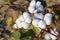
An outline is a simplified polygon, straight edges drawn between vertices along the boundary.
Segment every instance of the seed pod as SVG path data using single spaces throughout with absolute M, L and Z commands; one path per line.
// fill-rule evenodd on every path
M 28 10 L 31 14 L 32 13 L 34 12 L 35 8 L 30 6 L 29 5 Z
M 31 23 L 31 17 L 29 13 L 25 12 L 24 11 L 23 16 L 25 20 L 25 22 L 30 23 Z
M 49 24 L 50 26 L 52 19 L 52 14 L 48 13 L 46 14 L 45 15 L 44 20 L 48 26 Z
M 37 19 L 33 19 L 32 24 L 37 27 L 38 25 L 39 20 Z
M 46 24 L 44 20 L 40 20 L 38 24 L 38 27 L 42 28 L 40 29 L 45 29 L 46 28 Z
M 44 17 L 45 16 L 41 13 L 38 13 L 34 14 L 34 17 L 38 19 L 43 19 Z

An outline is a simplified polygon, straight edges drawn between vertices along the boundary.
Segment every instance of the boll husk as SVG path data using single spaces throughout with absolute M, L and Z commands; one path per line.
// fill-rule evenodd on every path
M 46 23 L 46 25 L 50 25 L 52 20 L 52 14 L 48 13 L 46 14 L 45 15 L 44 20 Z
M 44 37 L 45 39 L 46 40 L 51 40 L 51 37 L 49 33 L 46 33 Z
M 29 13 L 25 12 L 24 11 L 23 16 L 25 20 L 25 22 L 30 23 L 31 23 L 32 19 Z
M 36 28 L 38 25 L 39 20 L 37 19 L 33 19 L 32 23 Z
M 44 20 L 40 20 L 38 23 L 38 27 L 42 29 L 46 29 L 46 24 Z
M 43 19 L 44 17 L 45 16 L 41 13 L 38 13 L 34 14 L 34 17 L 38 19 Z

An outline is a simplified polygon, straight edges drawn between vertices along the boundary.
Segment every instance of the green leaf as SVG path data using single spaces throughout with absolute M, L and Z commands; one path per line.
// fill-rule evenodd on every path
M 35 35 L 39 37 L 40 36 L 40 32 L 38 28 L 32 25 L 30 25 L 28 29 L 28 30 L 32 29 L 34 31 Z
M 16 31 L 17 32 L 13 32 L 11 35 L 11 36 L 10 40 L 20 40 L 20 32 Z
M 21 35 L 20 39 L 23 40 L 33 40 L 34 35 L 35 35 L 33 30 L 31 29 L 29 30 L 23 29 L 21 30 L 20 31 Z
M 33 30 L 31 29 L 25 32 L 20 31 L 21 35 L 20 39 L 21 38 L 22 38 L 30 36 L 34 36 L 35 35 Z

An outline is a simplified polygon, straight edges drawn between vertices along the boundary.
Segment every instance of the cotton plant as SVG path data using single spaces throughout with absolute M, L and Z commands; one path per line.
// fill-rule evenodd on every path
M 27 29 L 30 24 L 32 23 L 32 26 L 33 24 L 35 28 L 36 26 L 39 30 L 40 32 L 42 29 L 46 29 L 46 25 L 50 25 L 51 24 L 53 15 L 50 13 L 46 13 L 44 16 L 42 12 L 38 13 L 37 11 L 43 11 L 43 7 L 40 1 L 35 2 L 37 1 L 36 0 L 32 0 L 30 3 L 29 8 L 28 6 L 28 10 L 31 14 L 34 13 L 33 18 L 32 20 L 32 16 L 29 16 L 31 15 L 27 12 L 23 12 L 23 13 L 24 14 L 20 15 L 19 16 L 16 20 L 14 25 L 13 26 L 14 29 L 21 28 Z M 50 39 L 54 40 L 58 39 L 54 36 L 55 34 L 57 37 L 58 33 L 55 28 L 54 30 L 50 30 L 50 31 L 52 34 L 48 33 L 44 35 L 46 36 L 44 36 L 46 40 L 50 40 Z M 53 33 L 54 35 L 52 35 Z M 54 33 L 54 31 L 55 31 L 55 32 Z
M 35 13 L 35 10 L 42 11 L 43 11 L 43 6 L 40 1 L 35 2 L 37 1 L 36 0 L 32 0 L 30 3 L 29 8 L 28 6 L 28 11 L 31 13 Z
M 23 15 L 19 15 L 19 16 L 16 20 L 15 25 L 14 23 L 13 28 L 17 28 L 15 29 L 19 28 L 22 28 L 27 29 L 29 25 L 30 24 L 32 19 L 31 18 L 30 14 L 28 12 L 24 12 Z

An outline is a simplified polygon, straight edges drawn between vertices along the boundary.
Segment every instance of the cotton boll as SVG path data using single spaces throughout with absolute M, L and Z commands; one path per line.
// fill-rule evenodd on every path
M 50 34 L 52 40 L 56 40 L 58 38 L 54 36 L 55 35 Z
M 21 28 L 21 24 L 20 26 L 21 20 L 18 18 L 15 23 L 16 23 L 17 27 L 20 28 Z
M 15 23 L 13 26 L 14 29 L 17 29 L 17 25 Z
M 24 11 L 23 16 L 25 20 L 25 22 L 30 23 L 31 23 L 31 19 L 32 21 L 30 14 L 26 12 L 25 13 Z
M 27 29 L 29 25 L 28 23 L 24 22 L 21 23 L 21 27 L 23 27 L 25 29 Z
M 57 34 L 52 30 L 51 29 L 51 33 L 57 36 Z
M 43 6 L 41 4 L 38 8 L 37 6 L 37 10 L 39 11 L 43 11 Z
M 18 28 L 21 28 L 22 24 L 21 26 L 21 23 L 18 23 L 16 24 Z
M 19 18 L 19 20 L 24 21 L 24 19 L 23 15 L 20 15 Z
M 56 29 L 55 27 L 53 31 L 57 34 L 55 35 L 59 35 L 59 34 L 56 30 Z
M 43 19 L 44 17 L 45 16 L 41 13 L 38 13 L 34 14 L 34 17 L 39 19 Z
M 34 12 L 35 8 L 30 6 L 29 5 L 28 10 L 31 14 L 32 13 Z
M 16 24 L 21 22 L 22 21 L 18 18 L 18 20 L 17 18 L 15 22 Z
M 40 7 L 41 3 L 40 1 L 37 1 L 36 6 L 36 8 Z
M 37 1 L 33 0 L 30 2 L 30 6 L 32 7 L 35 7 L 36 2 Z
M 38 25 L 39 20 L 37 19 L 33 19 L 32 23 L 36 28 Z
M 40 20 L 38 24 L 38 27 L 42 29 L 45 29 L 46 28 L 46 24 L 44 20 Z
M 48 13 L 46 14 L 45 15 L 44 19 L 47 25 L 50 25 L 52 20 L 52 14 Z
M 51 38 L 49 33 L 46 33 L 48 34 L 44 34 L 46 35 L 44 36 L 46 40 L 50 40 Z

